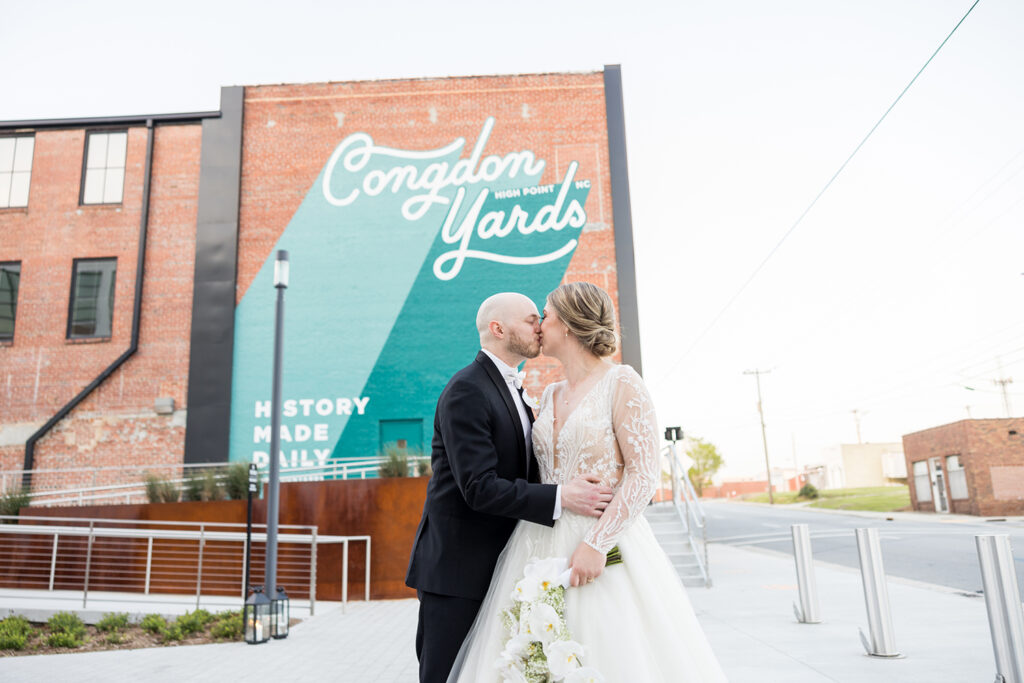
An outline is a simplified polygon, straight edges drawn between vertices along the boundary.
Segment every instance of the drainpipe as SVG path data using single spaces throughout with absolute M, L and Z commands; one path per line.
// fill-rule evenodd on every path
M 147 132 L 147 142 L 139 235 L 131 336 L 129 348 L 104 370 L 86 387 L 66 404 L 26 441 L 22 486 L 27 489 L 31 489 L 35 444 L 129 358 L 135 353 L 138 347 L 139 328 L 140 324 L 149 210 L 152 164 L 155 130 L 153 118 L 148 118 L 146 122 Z

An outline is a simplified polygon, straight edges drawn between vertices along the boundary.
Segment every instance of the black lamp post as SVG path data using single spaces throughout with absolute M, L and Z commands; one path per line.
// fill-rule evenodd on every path
M 267 515 L 266 519 L 267 531 L 264 587 L 271 592 L 277 584 L 277 557 L 278 543 L 280 440 L 282 396 L 282 371 L 284 308 L 284 293 L 288 286 L 289 274 L 289 256 L 286 250 L 278 250 L 274 268 L 274 286 L 277 290 L 273 360 L 273 370 L 271 408 L 271 425 L 268 486 L 267 491 Z
M 676 442 L 685 438 L 681 427 L 675 426 L 673 427 L 666 427 L 664 437 L 667 440 L 671 442 L 671 452 L 670 465 L 672 494 L 673 500 L 677 500 L 677 477 L 680 476 L 677 470 L 677 463 L 678 457 L 676 449 Z M 688 476 L 686 472 L 682 472 L 682 476 Z
M 271 636 L 271 601 L 264 595 L 262 586 L 253 587 L 253 592 L 246 601 L 243 610 L 243 622 L 245 630 L 245 641 L 249 644 L 257 644 L 267 642 Z
M 272 636 L 276 639 L 286 639 L 289 633 L 290 619 L 290 602 L 286 592 L 282 586 L 278 586 L 274 600 L 272 602 L 272 617 L 271 621 L 272 631 Z

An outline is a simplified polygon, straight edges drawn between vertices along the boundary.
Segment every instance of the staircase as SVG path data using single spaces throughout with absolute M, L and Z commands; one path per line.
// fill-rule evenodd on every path
M 690 537 L 674 505 L 670 503 L 649 505 L 644 513 L 659 543 L 665 551 L 684 584 L 689 587 L 704 587 L 706 583 L 694 547 L 695 543 L 691 543 Z

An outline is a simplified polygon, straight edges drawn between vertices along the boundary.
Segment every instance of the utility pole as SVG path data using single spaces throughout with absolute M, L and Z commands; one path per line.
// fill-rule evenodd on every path
M 763 413 L 760 383 L 760 374 L 768 374 L 771 370 L 749 370 L 742 373 L 746 375 L 754 375 L 756 380 L 758 396 L 758 402 L 757 404 L 760 417 L 763 443 L 765 456 L 768 491 L 770 504 L 774 504 L 773 490 L 766 435 L 766 431 Z
M 851 411 L 853 415 L 855 420 L 857 439 L 858 444 L 862 443 L 860 424 L 860 411 L 856 409 Z
M 1008 391 L 1007 393 L 1007 385 L 1012 383 L 1013 379 L 1010 377 L 1000 377 L 1000 379 L 993 380 L 994 384 L 1001 387 L 1006 415 L 1007 418 L 1011 417 L 1011 410 Z M 999 374 L 1002 375 L 1003 371 L 1001 361 L 999 361 Z

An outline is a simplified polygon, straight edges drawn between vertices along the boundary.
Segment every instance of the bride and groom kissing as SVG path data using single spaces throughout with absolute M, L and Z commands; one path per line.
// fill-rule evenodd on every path
M 435 413 L 431 477 L 405 580 L 420 599 L 416 647 L 421 683 L 527 680 L 517 665 L 499 667 L 507 637 L 502 617 L 529 561 L 547 558 L 567 558 L 571 573 L 564 599 L 565 625 L 584 649 L 579 659 L 608 683 L 631 681 L 725 681 L 677 575 L 642 514 L 660 481 L 659 438 L 653 406 L 642 378 L 630 367 L 609 362 L 617 346 L 614 306 L 607 292 L 589 283 L 567 283 L 550 292 L 541 315 L 529 297 L 512 292 L 493 295 L 481 303 L 476 320 L 481 349 L 472 363 L 455 374 L 440 395 Z M 560 362 L 565 379 L 546 387 L 535 418 L 517 367 L 542 352 Z M 606 567 L 608 552 L 617 547 L 622 562 Z

